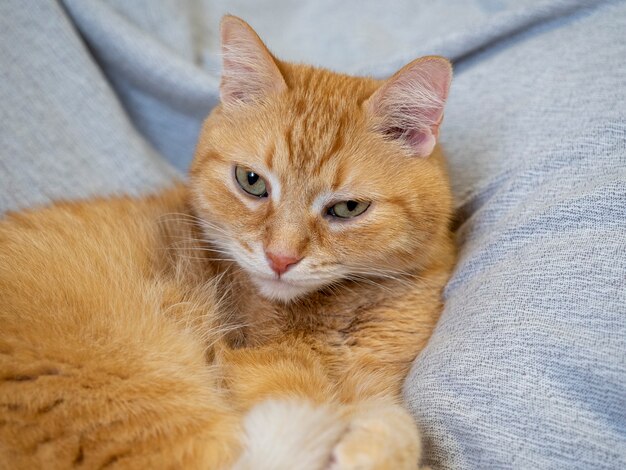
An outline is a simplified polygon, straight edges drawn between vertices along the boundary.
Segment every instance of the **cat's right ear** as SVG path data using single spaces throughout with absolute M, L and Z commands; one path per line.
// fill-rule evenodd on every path
M 223 56 L 220 94 L 222 105 L 228 106 L 257 101 L 268 95 L 286 90 L 287 86 L 274 58 L 254 30 L 244 21 L 237 17 L 230 15 L 226 15 L 221 22 L 222 57 Z

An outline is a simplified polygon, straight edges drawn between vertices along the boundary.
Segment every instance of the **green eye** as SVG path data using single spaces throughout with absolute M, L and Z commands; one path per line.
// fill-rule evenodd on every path
M 235 176 L 238 183 L 245 192 L 256 197 L 263 198 L 268 196 L 265 180 L 256 173 L 248 169 L 237 166 L 235 169 Z
M 364 202 L 352 200 L 342 201 L 328 208 L 327 213 L 329 215 L 340 218 L 352 218 L 358 216 L 366 211 L 370 204 L 369 202 Z

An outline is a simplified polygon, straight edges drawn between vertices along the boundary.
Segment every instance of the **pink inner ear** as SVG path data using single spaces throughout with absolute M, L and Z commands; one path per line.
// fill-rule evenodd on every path
M 403 139 L 411 148 L 415 155 L 424 157 L 431 154 L 437 141 L 440 124 L 442 120 L 445 101 L 447 97 L 451 76 L 451 68 L 449 62 L 443 58 L 427 57 L 412 62 L 399 71 L 368 100 L 368 106 L 375 114 L 382 118 L 383 133 L 391 138 Z
M 246 23 L 239 19 L 227 16 L 222 22 L 221 28 L 223 61 L 223 67 L 220 88 L 222 103 L 226 105 L 247 102 L 251 102 L 271 93 L 278 92 L 286 88 L 284 80 L 271 54 L 253 30 Z
M 435 135 L 429 131 L 410 131 L 407 136 L 407 141 L 411 147 L 415 152 L 416 155 L 421 157 L 428 156 L 433 152 L 437 140 Z

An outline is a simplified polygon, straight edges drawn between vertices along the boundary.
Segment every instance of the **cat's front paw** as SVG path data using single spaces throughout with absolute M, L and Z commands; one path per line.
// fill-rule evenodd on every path
M 265 401 L 255 406 L 244 418 L 242 443 L 243 451 L 233 470 L 322 470 L 327 466 L 333 447 L 344 433 L 346 428 L 339 407 L 315 405 L 306 401 L 294 399 L 278 399 Z
M 421 442 L 419 433 L 413 420 L 406 410 L 398 405 L 372 402 L 364 405 L 357 406 L 349 419 L 349 425 L 345 433 L 333 449 L 328 470 L 355 470 L 416 469 L 421 458 Z

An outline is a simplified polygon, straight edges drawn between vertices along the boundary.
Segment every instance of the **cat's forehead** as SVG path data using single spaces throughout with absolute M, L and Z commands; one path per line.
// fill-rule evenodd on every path
M 274 135 L 264 152 L 264 166 L 284 184 L 290 184 L 298 190 L 329 188 L 335 191 L 344 185 L 359 172 L 359 168 L 363 165 L 363 155 L 353 149 L 354 145 L 351 140 L 356 132 L 347 129 L 351 124 L 347 122 L 345 115 L 327 115 L 325 123 L 314 119 L 314 112 L 301 115 Z
M 367 134 L 368 128 L 363 116 L 362 103 L 377 86 L 373 80 L 337 75 L 325 70 L 304 68 L 291 77 L 289 91 L 283 98 L 281 109 L 281 116 L 265 153 L 267 166 L 274 169 L 284 177 L 296 174 L 305 174 L 324 179 L 333 178 L 335 187 L 348 172 L 350 168 L 368 161 L 367 155 L 357 149 L 359 142 Z

